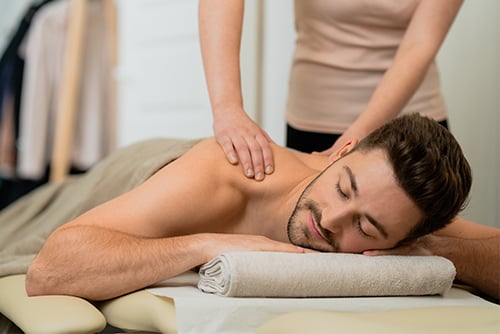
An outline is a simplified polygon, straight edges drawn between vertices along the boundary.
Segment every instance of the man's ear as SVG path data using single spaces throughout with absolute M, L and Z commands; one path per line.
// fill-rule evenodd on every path
M 357 145 L 359 141 L 357 138 L 353 138 L 347 142 L 338 150 L 329 155 L 327 160 L 329 165 L 330 164 L 337 160 L 341 157 L 348 153 Z

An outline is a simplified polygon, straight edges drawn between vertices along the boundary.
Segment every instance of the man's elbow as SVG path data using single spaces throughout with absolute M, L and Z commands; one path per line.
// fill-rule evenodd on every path
M 72 295 L 71 287 L 75 286 L 75 278 L 77 277 L 73 272 L 78 264 L 75 264 L 74 255 L 68 248 L 74 240 L 70 239 L 71 234 L 69 234 L 64 231 L 56 231 L 51 234 L 38 254 L 34 259 L 27 270 L 25 284 L 25 289 L 28 296 L 55 295 Z M 61 253 L 60 249 L 67 249 Z
M 49 273 L 52 272 L 46 268 L 42 264 L 38 262 L 34 262 L 28 269 L 26 276 L 25 285 L 25 289 L 28 296 L 36 296 L 47 295 L 62 294 L 58 290 L 61 286 L 56 282 L 58 281 L 54 275 Z
M 74 295 L 74 291 L 72 291 L 76 285 L 75 277 L 67 267 L 63 265 L 53 256 L 44 256 L 47 254 L 39 254 L 30 265 L 27 271 L 25 281 L 25 289 L 28 296 L 57 295 Z M 65 259 L 63 263 L 69 263 L 69 259 Z

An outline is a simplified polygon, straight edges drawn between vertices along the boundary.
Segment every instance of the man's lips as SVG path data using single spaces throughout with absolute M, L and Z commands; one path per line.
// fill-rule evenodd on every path
M 309 212 L 308 221 L 309 229 L 313 235 L 317 238 L 322 240 L 326 242 L 328 242 L 328 241 L 321 231 L 319 226 L 318 225 L 318 224 L 314 219 L 312 212 Z

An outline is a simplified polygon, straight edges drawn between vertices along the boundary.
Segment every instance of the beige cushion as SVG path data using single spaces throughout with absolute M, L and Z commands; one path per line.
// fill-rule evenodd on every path
M 340 334 L 373 333 L 396 334 L 404 333 L 409 334 L 423 333 L 428 334 L 500 334 L 500 307 L 472 307 L 450 306 L 449 307 L 419 308 L 398 310 L 367 312 L 309 311 L 292 312 L 272 319 L 258 328 L 255 334 L 292 334 L 313 333 L 317 334 L 330 333 Z
M 74 334 L 83 333 L 95 333 L 100 331 L 106 327 L 106 320 L 100 311 L 87 301 L 80 298 L 68 296 L 50 296 L 28 297 L 25 291 L 25 275 L 13 275 L 0 278 L 0 312 L 13 322 L 26 333 L 31 333 L 42 334 L 46 333 L 57 334 L 70 333 Z
M 153 295 L 146 291 L 142 290 L 99 304 L 99 310 L 86 300 L 77 297 L 61 296 L 28 297 L 24 290 L 25 275 L 14 275 L 0 278 L 0 311 L 11 320 L 26 333 L 96 333 L 105 328 L 107 319 L 109 324 L 123 329 L 167 333 L 177 333 L 175 307 L 172 299 Z M 368 312 L 310 311 L 292 312 L 272 319 L 258 328 L 256 334 L 333 333 L 340 334 L 375 333 L 394 334 L 398 333 L 455 334 L 469 333 L 480 334 L 500 334 L 500 306 L 476 307 L 449 306 L 447 307 L 417 308 L 412 309 Z
M 166 334 L 173 333 L 177 333 L 175 306 L 171 298 L 156 296 L 144 290 L 139 291 L 122 296 L 103 303 L 98 307 L 105 316 L 109 324 L 122 329 L 138 331 L 158 332 Z

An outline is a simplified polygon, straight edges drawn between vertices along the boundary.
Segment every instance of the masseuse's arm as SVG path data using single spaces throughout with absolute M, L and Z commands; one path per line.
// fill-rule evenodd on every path
M 240 162 L 246 176 L 258 180 L 263 180 L 266 174 L 272 173 L 274 166 L 272 151 L 269 144 L 271 140 L 266 132 L 257 125 L 248 115 L 244 109 L 243 104 L 240 71 L 240 48 L 244 7 L 244 0 L 199 0 L 199 23 L 200 43 L 207 84 L 213 115 L 213 126 L 215 137 L 230 162 L 234 164 Z
M 446 1 L 422 0 L 418 4 L 392 63 L 382 78 L 366 107 L 364 111 L 327 153 L 335 151 L 351 138 L 364 138 L 368 133 L 396 117 L 411 98 L 422 82 L 429 66 L 435 57 L 441 46 L 464 0 L 450 0 Z
M 368 255 L 403 254 L 426 255 L 436 255 L 446 257 L 454 263 L 457 271 L 456 279 L 468 285 L 469 285 L 494 298 L 500 301 L 500 229 L 482 225 L 457 217 L 453 222 L 443 229 L 430 235 L 422 237 L 415 243 L 410 246 L 392 250 L 382 251 L 374 251 L 364 252 Z
M 225 157 L 214 140 L 201 143 L 183 156 L 162 169 L 137 188 L 86 213 L 56 230 L 48 239 L 27 272 L 26 287 L 28 295 L 60 294 L 77 296 L 93 300 L 109 299 L 147 286 L 155 282 L 174 276 L 206 262 L 225 251 L 250 250 L 301 252 L 296 246 L 271 240 L 260 236 L 223 234 L 213 233 L 225 219 L 232 219 L 240 213 L 238 206 L 244 204 L 242 195 L 227 183 L 225 178 L 229 169 L 237 169 L 231 173 L 240 177 L 239 169 L 235 166 L 219 163 Z

